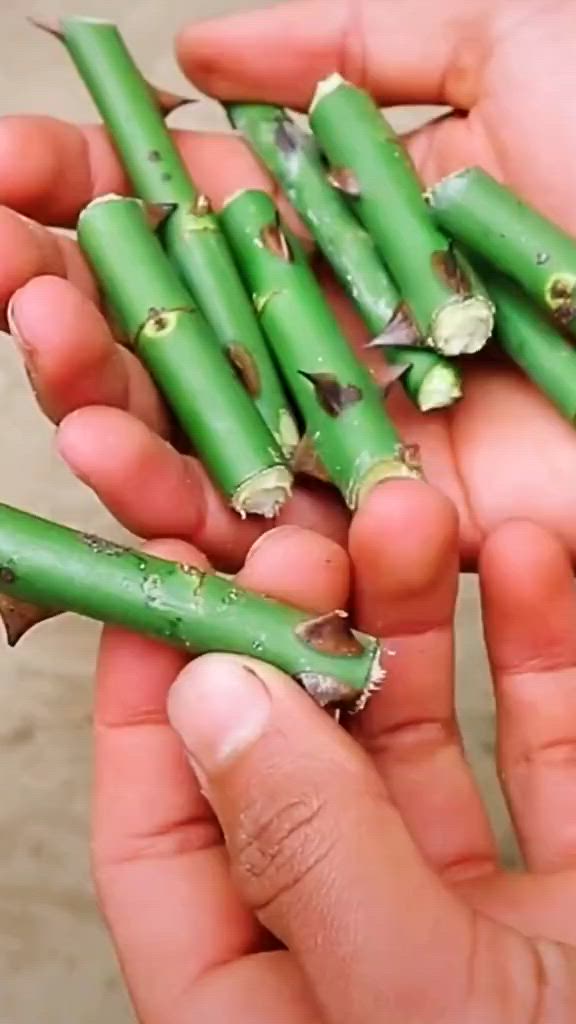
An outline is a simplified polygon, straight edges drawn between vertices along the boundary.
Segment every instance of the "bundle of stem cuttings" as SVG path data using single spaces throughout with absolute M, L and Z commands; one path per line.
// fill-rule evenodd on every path
M 184 100 L 151 87 L 141 75 L 115 25 L 91 19 L 70 18 L 47 28 L 65 43 L 99 110 L 138 198 L 99 196 L 79 216 L 78 239 L 125 337 L 148 368 L 217 486 L 238 513 L 275 516 L 290 496 L 293 473 L 303 466 L 335 485 L 353 511 L 381 480 L 421 475 L 410 445 L 405 445 L 388 416 L 377 380 L 353 353 L 319 285 L 304 250 L 282 220 L 269 194 L 241 189 L 217 215 L 193 183 L 163 119 Z M 469 168 L 425 193 L 403 144 L 367 94 L 334 74 L 319 84 L 308 114 L 311 131 L 305 131 L 281 108 L 256 104 L 229 104 L 228 116 L 283 188 L 373 336 L 366 346 L 381 348 L 391 372 L 422 412 L 449 406 L 462 396 L 460 365 L 482 349 L 494 330 L 502 348 L 573 423 L 576 412 L 576 355 L 565 333 L 576 331 L 576 242 L 483 172 Z M 36 622 L 66 609 L 133 629 L 193 651 L 223 650 L 262 657 L 292 675 L 322 704 L 361 705 L 382 676 L 378 641 L 351 630 L 340 612 L 317 618 L 248 593 L 223 578 L 169 563 L 0 505 L 0 607 L 11 643 Z

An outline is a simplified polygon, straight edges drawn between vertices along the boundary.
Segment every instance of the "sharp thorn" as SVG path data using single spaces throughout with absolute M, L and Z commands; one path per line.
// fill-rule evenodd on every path
M 147 83 L 163 116 L 167 117 L 176 110 L 184 106 L 197 104 L 199 99 L 192 97 L 185 97 L 157 87 L 150 83 Z
M 162 226 L 172 213 L 178 208 L 178 204 L 174 203 L 143 203 L 143 209 L 149 226 L 155 231 Z
M 44 21 L 29 15 L 27 19 L 32 26 L 53 36 L 61 42 L 64 42 L 64 34 L 61 27 L 61 23 L 57 20 L 53 21 Z

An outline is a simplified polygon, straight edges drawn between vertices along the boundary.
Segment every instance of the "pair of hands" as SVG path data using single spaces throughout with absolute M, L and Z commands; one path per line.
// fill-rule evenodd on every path
M 41 118 L 12 118 L 0 124 L 0 201 L 37 222 L 0 210 L 0 245 L 10 256 L 0 273 L 0 294 L 41 406 L 57 424 L 62 456 L 126 527 L 147 538 L 180 537 L 182 541 L 153 541 L 153 551 L 238 572 L 241 583 L 318 612 L 351 604 L 359 627 L 383 636 L 394 652 L 383 694 L 351 725 L 353 740 L 287 681 L 265 666 L 212 655 L 186 667 L 180 654 L 118 630 L 106 630 L 101 652 L 97 700 L 94 862 L 100 897 L 136 1007 L 145 1024 L 177 1024 L 186 1020 L 328 1024 L 450 1024 L 460 1022 L 564 1024 L 576 1010 L 576 847 L 575 814 L 576 608 L 569 560 L 576 550 L 576 442 L 573 430 L 526 381 L 502 363 L 478 360 L 465 372 L 466 398 L 452 411 L 421 417 L 397 391 L 389 406 L 407 443 L 419 443 L 429 483 L 390 483 L 376 490 L 350 525 L 339 503 L 321 487 L 301 487 L 276 530 L 254 547 L 263 524 L 238 522 L 217 497 L 198 463 L 169 446 L 170 422 L 144 369 L 114 339 L 99 310 L 96 287 L 74 243 L 40 226 L 69 226 L 92 195 L 127 188 L 104 132 Z M 385 103 L 444 103 L 462 112 L 414 133 L 409 146 L 426 183 L 465 164 L 480 163 L 575 233 L 570 162 L 576 147 L 570 88 L 576 15 L 570 2 L 421 0 L 311 0 L 186 29 L 178 43 L 181 64 L 195 84 L 221 98 L 259 99 L 305 107 L 316 80 L 337 67 Z M 452 649 L 459 552 L 463 566 L 479 565 L 486 635 L 496 685 L 501 774 L 529 871 L 524 875 L 502 874 L 488 823 L 463 754 L 454 712 Z M 178 140 L 194 177 L 217 203 L 239 186 L 274 187 L 236 138 L 180 133 Z M 363 334 L 343 296 L 328 287 L 355 344 Z

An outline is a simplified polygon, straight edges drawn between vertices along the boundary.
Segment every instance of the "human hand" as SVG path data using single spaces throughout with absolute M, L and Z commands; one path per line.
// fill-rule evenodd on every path
M 93 857 L 100 900 L 141 1024 L 183 1024 L 191 1020 L 253 1024 L 445 1024 L 569 1024 L 576 1012 L 576 846 L 574 836 L 575 602 L 569 558 L 559 542 L 534 525 L 515 522 L 500 528 L 484 545 L 479 564 L 488 647 L 494 672 L 499 730 L 499 767 L 529 871 L 511 876 L 501 871 L 487 820 L 463 753 L 453 705 L 452 629 L 457 580 L 456 519 L 448 503 L 424 485 L 395 482 L 385 486 L 390 543 L 367 551 L 359 525 L 377 499 L 373 494 L 352 525 L 353 598 L 361 627 L 379 632 L 397 656 L 387 658 L 388 679 L 347 735 L 288 679 L 261 663 L 211 654 L 185 667 L 182 654 L 118 630 L 107 630 L 101 653 L 96 712 L 96 754 Z M 242 583 L 321 613 L 345 602 L 349 584 L 348 557 L 334 543 L 294 527 L 273 532 L 251 552 L 239 578 Z M 205 564 L 203 557 L 179 541 L 155 547 L 160 554 Z
M 223 98 L 266 99 L 303 107 L 309 101 L 316 80 L 336 67 L 372 91 L 382 103 L 450 103 L 461 112 L 414 134 L 408 143 L 426 183 L 466 163 L 481 163 L 566 227 L 576 232 L 576 208 L 572 210 L 570 176 L 563 173 L 576 146 L 570 91 L 575 15 L 572 4 L 541 5 L 536 0 L 431 4 L 426 0 L 392 0 L 354 4 L 310 0 L 217 22 L 192 25 L 180 36 L 179 53 L 183 69 L 200 87 Z M 0 217 L 0 245 L 11 257 L 0 269 L 0 306 L 16 293 L 12 309 L 43 409 L 61 425 L 59 444 L 63 456 L 126 526 L 142 536 L 176 535 L 193 540 L 223 568 L 236 568 L 264 523 L 241 523 L 223 507 L 198 465 L 157 439 L 168 434 L 168 419 L 146 374 L 129 353 L 118 348 L 95 305 L 96 289 L 73 243 L 49 236 L 2 210 Z M 459 510 L 462 560 L 472 566 L 485 534 L 510 517 L 526 516 L 557 532 L 574 555 L 576 546 L 576 442 L 573 430 L 525 379 L 508 366 L 476 358 L 465 367 L 465 400 L 447 413 L 419 415 L 398 388 L 390 400 L 390 411 L 407 443 L 419 443 L 427 479 L 451 497 Z M 0 125 L 0 200 L 47 225 L 72 225 L 81 207 L 96 194 L 128 188 L 103 131 L 92 126 L 80 129 L 49 118 L 6 118 Z M 178 142 L 194 177 L 217 203 L 240 186 L 274 188 L 237 138 L 178 133 Z M 302 486 L 280 522 L 298 522 L 344 542 L 348 521 L 336 498 L 317 488 Z M 331 297 L 357 345 L 367 339 L 340 293 L 331 288 Z M 68 276 L 73 286 L 54 278 Z

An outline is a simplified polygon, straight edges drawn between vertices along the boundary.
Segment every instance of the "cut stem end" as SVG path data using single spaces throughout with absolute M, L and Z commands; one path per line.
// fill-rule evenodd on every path
M 232 499 L 232 506 L 243 518 L 249 515 L 260 515 L 266 518 L 275 518 L 291 495 L 293 479 L 292 475 L 286 467 L 278 466 L 260 472 L 252 477 L 237 490 Z
M 432 326 L 431 339 L 433 346 L 447 356 L 455 356 L 475 353 L 482 349 L 491 335 L 494 327 L 494 307 L 484 296 L 474 296 L 461 300 L 451 301 L 438 311 Z

